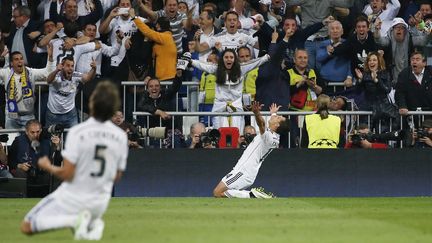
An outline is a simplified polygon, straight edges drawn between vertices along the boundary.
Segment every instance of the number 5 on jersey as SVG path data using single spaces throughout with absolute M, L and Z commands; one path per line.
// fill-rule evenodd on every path
M 92 172 L 91 175 L 93 177 L 99 177 L 103 176 L 105 169 L 105 151 L 107 147 L 106 145 L 96 145 L 95 152 L 94 160 L 97 162 L 100 162 L 100 168 L 99 172 Z

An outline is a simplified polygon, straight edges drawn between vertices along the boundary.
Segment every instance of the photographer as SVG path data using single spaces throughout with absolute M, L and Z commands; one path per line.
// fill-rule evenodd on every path
M 25 126 L 25 133 L 15 138 L 9 151 L 8 158 L 11 172 L 15 177 L 22 178 L 27 178 L 27 197 L 40 197 L 48 194 L 50 186 L 50 175 L 44 171 L 38 168 L 37 163 L 38 158 L 46 155 L 58 162 L 62 161 L 60 153 L 61 148 L 60 137 L 61 131 L 54 129 L 47 129 L 51 132 L 51 136 L 42 132 L 42 126 L 38 120 L 33 119 L 27 122 Z M 58 132 L 58 134 L 53 134 L 54 132 Z
M 256 135 L 256 131 L 255 127 L 248 125 L 244 127 L 243 131 L 243 135 L 239 137 L 238 142 L 239 149 L 240 148 L 246 148 L 252 141 Z
M 205 126 L 203 123 L 199 122 L 192 124 L 190 128 L 190 133 L 187 140 L 185 141 L 186 147 L 191 149 L 198 148 L 201 141 L 201 134 L 205 133 L 206 131 Z
M 413 143 L 414 147 L 421 148 L 428 148 L 432 147 L 432 119 L 428 119 L 424 121 L 423 120 L 422 127 L 413 132 Z
M 354 133 L 349 135 L 348 140 L 349 141 L 345 144 L 345 148 L 365 148 L 380 149 L 384 149 L 388 148 L 388 145 L 384 143 L 378 143 L 373 141 L 372 135 L 367 124 L 360 124 L 354 132 Z

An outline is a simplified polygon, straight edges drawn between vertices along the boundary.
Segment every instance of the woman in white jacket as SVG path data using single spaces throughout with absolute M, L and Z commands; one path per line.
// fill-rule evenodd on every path
M 216 83 L 215 98 L 212 112 L 243 112 L 242 98 L 243 83 L 247 73 L 257 67 L 263 64 L 269 60 L 269 55 L 266 55 L 248 62 L 240 64 L 235 50 L 231 49 L 225 49 L 222 53 L 222 58 L 220 58 L 217 65 L 196 60 L 192 60 L 192 66 L 208 73 L 215 74 L 217 78 Z M 241 132 L 244 126 L 244 119 L 240 116 L 219 117 L 213 117 L 213 128 L 226 127 L 238 127 Z

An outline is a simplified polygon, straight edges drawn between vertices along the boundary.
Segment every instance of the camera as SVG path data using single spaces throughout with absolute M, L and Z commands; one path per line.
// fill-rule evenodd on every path
M 245 148 L 252 142 L 256 135 L 257 134 L 253 134 L 247 133 L 246 134 L 245 133 L 243 137 L 244 139 L 245 140 L 240 143 L 240 148 Z
M 418 138 L 422 138 L 429 137 L 429 135 L 428 131 L 423 128 L 419 128 L 417 131 L 417 136 Z
M 1 134 L 0 137 L 0 142 L 6 143 L 9 139 L 9 138 L 8 134 Z
M 118 10 L 118 14 L 121 15 L 128 14 L 129 12 L 129 8 L 119 8 Z
M 144 128 L 140 127 L 142 126 L 137 126 L 136 128 L 128 132 L 128 140 L 135 142 L 146 137 L 154 138 L 158 139 L 162 139 L 166 137 L 166 128 L 164 127 Z
M 46 128 L 43 128 L 40 137 L 43 138 L 50 139 L 52 135 L 59 136 L 64 132 L 64 126 L 60 124 L 53 124 Z
M 351 134 L 351 140 L 353 145 L 360 146 L 362 140 L 366 140 L 372 143 L 373 142 L 382 142 L 395 141 L 399 141 L 403 139 L 405 134 L 401 131 L 396 131 L 383 133 L 379 134 L 371 133 L 358 133 L 356 130 L 352 136 Z
M 200 141 L 197 145 L 196 148 L 206 148 L 210 147 L 217 148 L 219 143 L 220 135 L 221 135 L 218 129 L 212 129 L 208 131 L 201 134 L 200 137 Z

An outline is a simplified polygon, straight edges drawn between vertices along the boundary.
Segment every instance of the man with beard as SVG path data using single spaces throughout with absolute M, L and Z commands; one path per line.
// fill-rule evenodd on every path
M 49 85 L 49 97 L 47 106 L 48 108 L 46 116 L 46 127 L 55 124 L 60 124 L 68 128 L 78 123 L 78 118 L 75 106 L 75 96 L 77 92 L 77 88 L 80 82 L 88 82 L 94 78 L 96 70 L 96 63 L 94 60 L 90 63 L 91 69 L 88 73 L 84 74 L 78 72 L 74 72 L 74 60 L 72 56 L 67 56 L 62 60 L 61 64 L 57 65 L 57 69 L 48 75 L 47 82 Z

